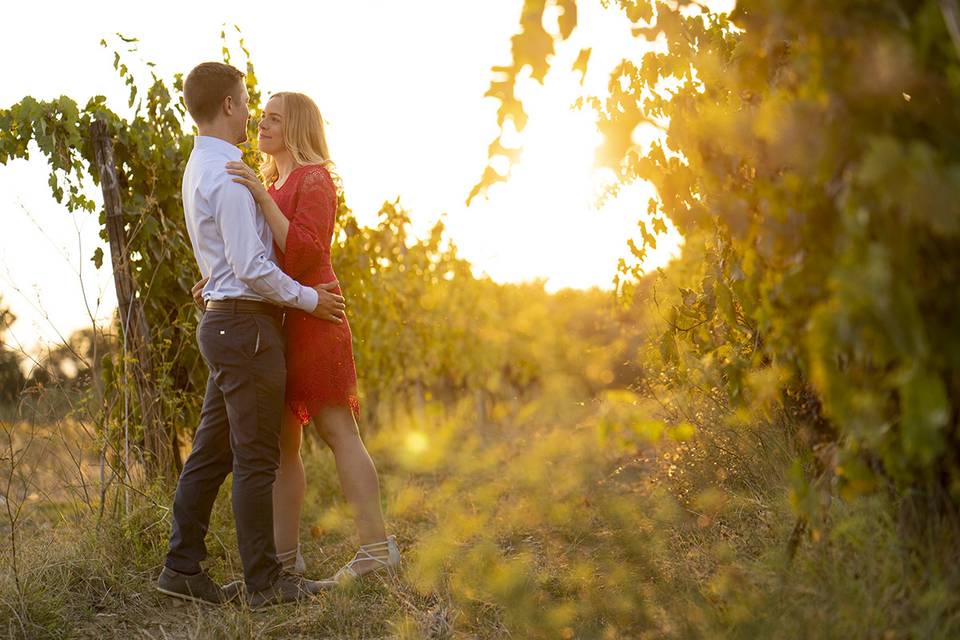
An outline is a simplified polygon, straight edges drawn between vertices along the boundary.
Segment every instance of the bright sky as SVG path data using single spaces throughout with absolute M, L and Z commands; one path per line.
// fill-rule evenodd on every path
M 371 225 L 382 202 L 398 197 L 412 215 L 415 233 L 424 233 L 443 214 L 451 238 L 479 274 L 486 273 L 499 282 L 545 278 L 548 288 L 609 286 L 619 257 L 627 255 L 626 238 L 637 236 L 636 225 L 652 192 L 647 185 L 634 185 L 598 211 L 593 203 L 605 176 L 592 168 L 593 150 L 599 141 L 591 113 L 568 109 L 580 93 L 602 93 L 612 66 L 638 46 L 618 12 L 602 10 L 596 2 L 581 2 L 580 24 L 572 39 L 559 47 L 545 87 L 529 80 L 518 88 L 531 120 L 521 139 L 525 152 L 511 179 L 466 207 L 464 200 L 486 164 L 487 145 L 496 137 L 496 101 L 483 97 L 491 78 L 490 66 L 509 62 L 510 38 L 518 28 L 521 0 L 478 2 L 369 0 L 272 3 L 234 2 L 230 4 L 172 1 L 161 5 L 114 1 L 93 3 L 44 2 L 44 20 L 37 17 L 37 5 L 20 1 L 4 7 L 4 23 L 25 28 L 5 30 L 0 46 L 3 68 L 0 105 L 7 107 L 27 94 L 44 100 L 67 94 L 82 104 L 92 95 L 105 94 L 113 110 L 125 113 L 127 91 L 112 66 L 113 54 L 98 43 L 116 32 L 139 38 L 141 58 L 157 63 L 156 72 L 166 80 L 204 60 L 221 60 L 219 32 L 223 23 L 240 25 L 264 93 L 292 89 L 312 95 L 324 113 L 331 153 L 344 180 L 348 201 L 360 220 Z M 18 317 L 12 336 L 30 351 L 38 340 L 58 341 L 94 318 L 108 319 L 116 303 L 108 260 L 98 273 L 88 259 L 100 243 L 96 215 L 70 214 L 50 197 L 45 160 L 38 152 L 35 158 L 0 166 L 0 206 L 5 226 L 0 238 L 0 294 Z M 582 46 L 595 45 L 584 87 L 569 69 Z M 663 264 L 679 244 L 674 236 L 647 265 Z

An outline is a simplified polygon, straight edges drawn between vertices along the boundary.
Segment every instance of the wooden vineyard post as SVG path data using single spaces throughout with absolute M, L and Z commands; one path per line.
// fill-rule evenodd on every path
M 91 133 L 104 201 L 106 224 L 121 326 L 123 336 L 125 367 L 132 371 L 143 424 L 143 442 L 145 470 L 150 478 L 161 476 L 168 480 L 175 480 L 177 472 L 173 438 L 169 429 L 162 423 L 159 408 L 159 394 L 154 377 L 155 372 L 150 340 L 150 332 L 142 302 L 137 296 L 137 291 L 130 265 L 126 234 L 122 213 L 122 207 L 112 142 L 105 122 L 96 119 L 91 125 Z

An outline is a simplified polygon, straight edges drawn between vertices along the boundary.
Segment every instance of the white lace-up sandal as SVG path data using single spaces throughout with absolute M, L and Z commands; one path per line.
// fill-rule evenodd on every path
M 284 570 L 297 575 L 304 575 L 306 571 L 305 561 L 301 553 L 300 544 L 296 548 L 285 552 L 278 552 L 276 557 Z
M 391 535 L 385 541 L 373 543 L 360 546 L 353 559 L 346 564 L 328 581 L 339 585 L 343 585 L 362 578 L 368 574 L 386 569 L 390 573 L 394 572 L 400 563 L 401 557 L 395 536 Z M 358 564 L 367 561 L 373 561 L 377 564 L 372 568 L 358 574 L 354 567 Z

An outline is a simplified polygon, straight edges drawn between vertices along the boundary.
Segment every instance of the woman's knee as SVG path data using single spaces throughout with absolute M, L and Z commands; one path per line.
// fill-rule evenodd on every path
M 334 449 L 342 444 L 359 438 L 359 431 L 352 414 L 347 408 L 329 408 L 322 411 L 316 421 L 318 433 L 328 446 Z

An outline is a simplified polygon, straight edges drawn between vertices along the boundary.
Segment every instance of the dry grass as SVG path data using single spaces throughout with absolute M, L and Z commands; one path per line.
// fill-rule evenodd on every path
M 326 594 L 308 606 L 290 605 L 257 615 L 240 606 L 213 608 L 177 604 L 153 591 L 169 534 L 168 496 L 151 492 L 134 500 L 131 514 L 109 508 L 97 526 L 99 509 L 41 508 L 43 500 L 28 503 L 18 531 L 19 593 L 9 571 L 0 575 L 0 633 L 29 638 L 729 638 L 829 637 L 862 638 L 950 637 L 958 632 L 958 568 L 948 562 L 960 537 L 953 523 L 941 521 L 935 538 L 905 538 L 885 496 L 831 505 L 816 540 L 806 540 L 791 564 L 784 551 L 795 520 L 787 499 L 786 458 L 750 463 L 756 433 L 743 443 L 728 429 L 678 442 L 616 447 L 597 438 L 598 405 L 570 403 L 565 410 L 542 412 L 530 407 L 503 408 L 507 426 L 473 424 L 468 403 L 450 412 L 435 409 L 382 428 L 367 441 L 380 470 L 386 516 L 406 555 L 401 575 Z M 304 450 L 309 483 L 302 533 L 309 575 L 330 575 L 354 550 L 353 524 L 339 493 L 332 456 L 314 440 Z M 208 540 L 210 572 L 224 581 L 240 574 L 227 488 L 217 501 Z M 774 425 L 766 425 L 763 437 L 785 451 L 789 447 Z M 717 470 L 719 450 L 740 452 Z

